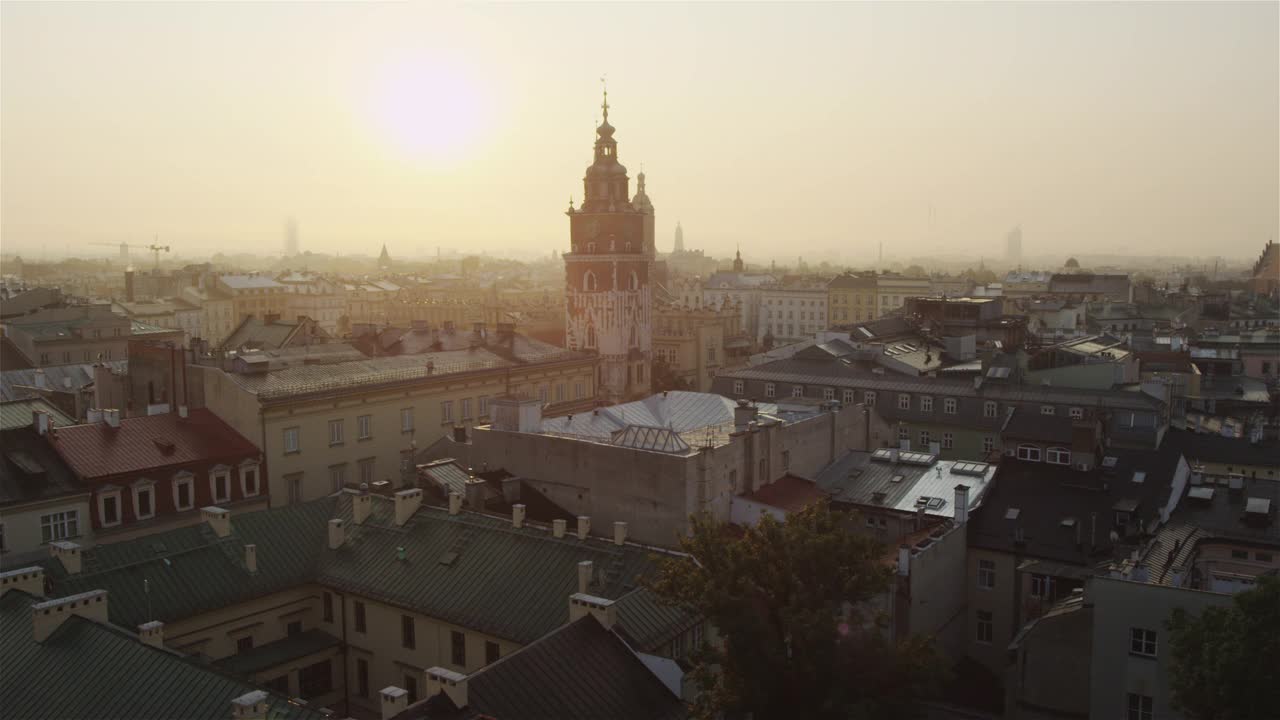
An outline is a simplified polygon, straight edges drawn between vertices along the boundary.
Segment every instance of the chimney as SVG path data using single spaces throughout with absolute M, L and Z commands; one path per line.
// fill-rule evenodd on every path
M 461 511 L 464 497 L 462 493 L 454 492 L 448 492 L 448 510 L 450 515 L 458 515 Z
M 968 496 L 969 490 L 969 486 L 962 484 L 958 484 L 954 489 L 954 521 L 956 525 L 963 525 L 967 522 L 968 516 L 969 500 Z
M 401 688 L 393 686 L 384 687 L 380 692 L 381 700 L 381 720 L 387 720 L 399 714 L 407 707 L 408 701 L 408 695 L 407 691 Z
M 328 522 L 328 546 L 330 550 L 335 550 L 341 547 L 345 541 L 345 524 L 343 520 L 335 517 Z
M 467 506 L 476 511 L 483 510 L 485 505 L 486 481 L 471 475 L 465 483 L 465 497 Z
M 509 477 L 501 480 L 501 484 L 504 502 L 511 504 L 517 503 L 521 498 L 521 486 L 522 480 L 518 477 Z
M 52 557 L 58 558 L 69 575 L 75 575 L 81 572 L 82 563 L 81 548 L 78 544 L 68 541 L 56 541 L 49 544 L 50 553 Z
M 252 574 L 257 572 L 256 544 L 246 544 L 244 547 L 244 563 L 248 572 Z
M 50 426 L 50 416 L 48 412 L 41 410 L 32 410 L 32 426 L 39 436 L 43 436 L 48 433 Z
M 457 709 L 465 708 L 468 704 L 467 677 L 460 673 L 436 666 L 426 670 L 426 697 L 432 697 L 443 691 Z
M 372 505 L 371 496 L 366 483 L 362 483 L 360 487 L 360 492 L 352 498 L 352 506 L 353 520 L 358 525 L 363 524 L 370 514 Z
M 900 456 L 900 450 L 897 448 L 891 448 L 889 452 L 890 462 L 893 463 L 898 463 Z
M 232 720 L 266 720 L 268 709 L 268 693 L 262 690 L 256 690 L 240 696 L 232 700 Z
M 29 566 L 21 568 L 0 572 L 0 596 L 11 590 L 20 590 L 37 597 L 44 597 L 44 569 L 39 566 Z
M 562 538 L 565 536 L 567 524 L 566 520 L 562 519 L 555 519 L 553 522 L 553 537 L 558 538 Z
M 225 538 L 229 536 L 231 532 L 230 514 L 228 510 L 214 506 L 208 506 L 201 509 L 201 521 L 208 523 L 218 538 Z
M 120 425 L 120 413 L 119 409 L 103 409 L 103 418 L 107 425 L 114 428 L 118 428 Z
M 467 428 L 464 426 L 455 426 L 453 429 L 453 442 L 464 444 L 467 443 Z
M 573 622 L 589 614 L 594 616 L 606 630 L 612 629 L 616 621 L 616 609 L 614 601 L 604 598 L 594 596 L 584 593 L 575 593 L 570 598 L 570 622 Z
M 751 406 L 748 400 L 744 399 L 739 399 L 734 410 L 734 419 L 735 431 L 739 432 L 743 432 L 747 431 L 750 422 L 754 421 L 757 415 L 757 408 Z
M 897 574 L 902 577 L 906 577 L 910 575 L 910 566 L 911 550 L 910 546 L 904 544 L 899 547 L 898 553 L 897 570 Z
M 518 529 L 523 527 L 526 514 L 526 505 L 517 503 L 512 506 L 512 521 L 513 527 Z
M 163 633 L 164 623 L 162 622 L 153 620 L 138 626 L 138 636 L 141 642 L 155 648 L 163 648 Z
M 42 390 L 48 389 L 48 383 L 46 374 L 43 368 L 37 368 L 34 372 L 34 379 L 35 387 Z
M 178 405 L 178 411 L 179 417 L 184 419 L 189 417 L 189 411 L 188 406 L 184 405 Z
M 89 408 L 86 413 L 87 417 L 87 423 L 92 424 L 104 422 L 104 414 L 101 409 L 93 408 Z
M 32 604 L 32 623 L 35 642 L 44 642 L 70 615 L 77 615 L 103 624 L 107 624 L 107 590 L 94 590 L 62 598 Z
M 579 562 L 577 566 L 578 570 L 578 593 L 586 593 L 590 585 L 593 571 L 593 562 L 588 560 Z
M 405 525 L 409 519 L 418 509 L 421 503 L 422 495 L 421 489 L 413 488 L 399 491 L 394 494 L 395 512 L 395 525 L 400 526 Z
M 614 544 L 621 546 L 626 542 L 628 524 L 624 521 L 616 521 L 613 523 L 614 531 Z
M 590 517 L 581 515 L 577 519 L 577 535 L 580 540 L 584 540 L 588 537 L 590 530 Z

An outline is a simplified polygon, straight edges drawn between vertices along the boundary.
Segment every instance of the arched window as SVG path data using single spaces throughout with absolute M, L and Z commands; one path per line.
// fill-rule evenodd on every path
M 596 253 L 596 242 L 588 242 L 587 245 L 587 253 Z
M 629 253 L 632 249 L 632 244 L 630 241 L 626 241 L 624 245 L 624 250 Z
M 585 347 L 589 349 L 594 349 L 597 345 L 596 331 L 595 330 L 594 325 L 588 325 L 586 334 Z
M 588 270 L 584 275 L 583 280 L 583 290 L 588 291 L 594 291 L 598 289 L 598 283 L 596 277 L 592 271 Z
M 639 289 L 639 281 L 637 273 L 633 270 L 630 274 L 628 282 L 628 289 L 633 291 Z

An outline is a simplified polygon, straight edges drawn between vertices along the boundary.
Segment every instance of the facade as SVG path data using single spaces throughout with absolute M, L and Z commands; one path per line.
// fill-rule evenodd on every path
M 7 568 L 47 554 L 48 543 L 72 540 L 88 546 L 94 543 L 94 530 L 90 522 L 90 491 L 82 485 L 49 443 L 50 430 L 70 426 L 74 421 L 42 400 L 5 402 L 0 408 L 4 423 L 0 438 L 5 451 L 0 460 L 0 564 Z
M 117 306 L 126 317 L 157 327 L 182 330 L 182 344 L 189 344 L 192 338 L 202 337 L 202 326 L 203 312 L 200 308 L 178 297 L 150 301 L 117 303 Z
M 764 343 L 766 336 L 772 339 L 771 344 L 780 345 L 804 339 L 828 327 L 828 292 L 824 285 L 816 282 L 810 283 L 798 280 L 777 285 L 763 287 L 760 291 L 760 323 L 755 330 L 755 343 Z
M 905 306 L 908 298 L 915 297 L 928 296 L 931 291 L 930 279 L 926 277 L 911 277 L 888 273 L 884 273 L 876 276 L 876 313 L 875 318 L 880 318 L 892 312 L 900 310 Z
M 1056 295 L 1068 295 L 1088 302 L 1108 300 L 1115 302 L 1128 303 L 1133 301 L 1133 286 L 1129 275 L 1117 274 L 1070 273 L 1057 273 L 1050 276 L 1049 283 L 1049 293 Z
M 567 211 L 570 221 L 570 251 L 564 254 L 566 277 L 566 345 L 572 350 L 596 351 L 600 359 L 598 383 L 601 397 L 609 402 L 619 402 L 648 393 L 652 358 L 652 305 L 651 276 L 655 254 L 653 243 L 653 208 L 642 189 L 632 201 L 626 168 L 618 162 L 614 128 L 609 124 L 606 92 L 603 123 L 597 128 L 593 164 L 586 169 L 583 203 Z
M 670 303 L 658 303 L 653 310 L 655 318 L 653 343 L 655 359 L 662 360 L 676 377 L 684 382 L 688 389 L 703 392 L 708 391 L 716 374 L 721 368 L 733 366 L 740 361 L 749 344 L 740 327 L 740 316 L 735 308 L 696 308 Z
M 114 313 L 110 304 L 73 306 L 43 310 L 17 318 L 10 318 L 3 323 L 4 334 L 34 367 L 41 367 L 116 360 L 127 358 L 127 344 L 131 337 L 183 343 L 183 330 L 158 327 Z
M 861 274 L 845 273 L 832 279 L 828 284 L 828 306 L 829 317 L 832 324 L 839 325 L 873 320 L 877 318 L 876 281 L 874 274 L 867 273 Z
M 773 274 L 747 272 L 739 252 L 734 262 L 734 271 L 715 272 L 706 279 L 702 292 L 702 305 L 713 307 L 723 307 L 727 305 L 738 309 L 742 319 L 742 327 L 746 329 L 759 329 L 763 323 L 763 309 L 762 296 L 763 288 L 778 283 L 777 278 Z
M 1270 239 L 1253 267 L 1248 284 L 1249 291 L 1256 296 L 1269 297 L 1275 300 L 1280 300 L 1280 245 Z
M 336 282 L 312 273 L 291 272 L 282 274 L 275 280 L 285 286 L 288 295 L 285 302 L 285 311 L 281 317 L 291 320 L 304 316 L 313 320 L 329 335 L 339 335 L 339 325 L 341 318 L 347 314 L 346 302 L 341 288 Z
M 253 275 L 222 275 L 216 279 L 216 288 L 229 297 L 231 302 L 231 327 L 233 328 L 250 315 L 262 318 L 272 315 L 279 317 L 286 317 L 288 298 L 286 286 L 267 276 Z

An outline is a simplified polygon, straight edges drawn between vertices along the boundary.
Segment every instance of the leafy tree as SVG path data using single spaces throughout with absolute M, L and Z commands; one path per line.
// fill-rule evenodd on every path
M 1280 578 L 1259 577 L 1256 588 L 1234 596 L 1232 606 L 1207 608 L 1196 617 L 1181 608 L 1176 609 L 1167 625 L 1171 633 L 1173 702 L 1192 717 L 1202 720 L 1243 720 L 1273 716 L 1280 708 Z
M 669 602 L 701 615 L 718 631 L 724 643 L 706 645 L 693 654 L 691 678 L 701 691 L 692 709 L 694 716 L 707 719 L 751 713 L 753 718 L 901 718 L 913 715 L 916 700 L 931 691 L 939 675 L 937 658 L 929 641 L 914 638 L 896 646 L 883 635 L 883 618 L 866 616 L 857 606 L 885 592 L 893 577 L 882 544 L 846 532 L 844 517 L 821 502 L 779 521 L 766 514 L 757 525 L 735 536 L 706 515 L 693 518 L 693 532 L 680 545 L 689 556 L 664 559 L 652 584 L 655 591 Z
M 668 390 L 690 390 L 689 384 L 684 379 L 677 376 L 673 368 L 662 358 L 653 360 L 651 371 L 652 386 L 654 393 Z

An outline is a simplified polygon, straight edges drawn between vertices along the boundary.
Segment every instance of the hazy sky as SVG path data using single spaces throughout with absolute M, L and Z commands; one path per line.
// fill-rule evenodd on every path
M 281 251 L 286 218 L 296 217 L 304 250 L 376 253 L 383 241 L 394 255 L 455 249 L 565 249 L 569 195 L 580 199 L 600 104 L 599 77 L 607 73 L 621 160 L 635 176 L 643 164 L 658 215 L 659 249 L 668 249 L 678 219 L 690 246 L 781 259 L 840 252 L 850 261 L 873 257 L 880 242 L 888 254 L 1001 253 L 1005 231 L 1021 222 L 1026 254 L 1115 251 L 1253 257 L 1280 225 L 1280 19 L 1278 3 L 636 4 L 496 4 L 449 7 L 394 3 L 3 3 L 0 9 L 0 242 L 6 252 L 72 251 L 91 242 L 148 241 L 153 235 L 185 252 Z

